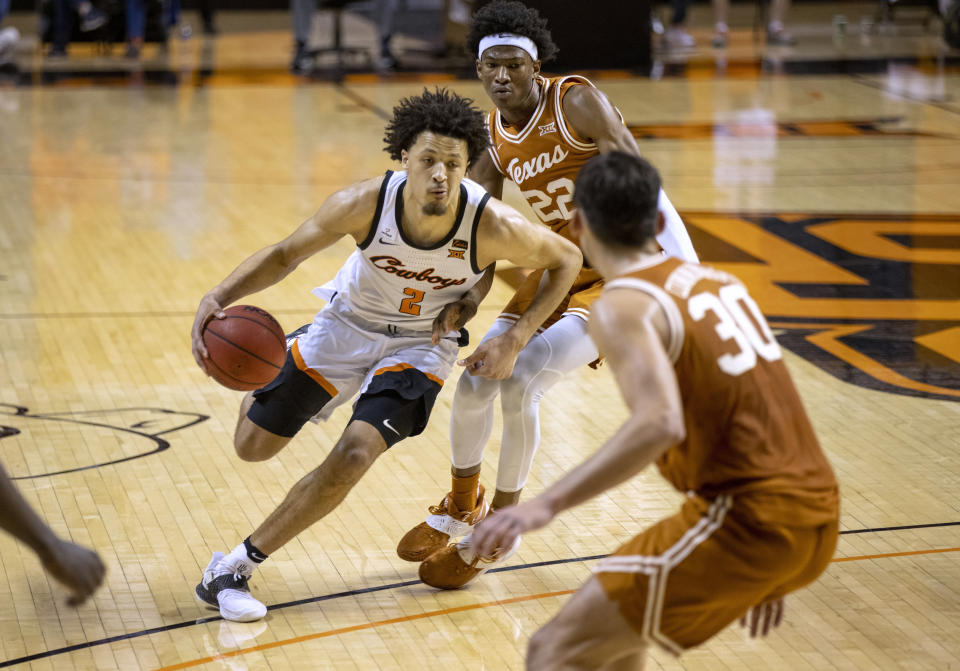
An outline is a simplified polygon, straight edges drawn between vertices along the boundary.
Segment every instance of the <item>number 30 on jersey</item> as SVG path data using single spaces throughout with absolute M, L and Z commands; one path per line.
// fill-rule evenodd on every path
M 755 367 L 758 355 L 766 361 L 775 361 L 783 357 L 780 348 L 755 302 L 748 294 L 744 286 L 738 283 L 722 286 L 717 295 L 705 292 L 690 297 L 687 308 L 693 321 L 701 321 L 709 311 L 719 320 L 714 329 L 722 341 L 734 341 L 739 352 L 722 354 L 717 361 L 721 370 L 732 376 L 739 376 Z

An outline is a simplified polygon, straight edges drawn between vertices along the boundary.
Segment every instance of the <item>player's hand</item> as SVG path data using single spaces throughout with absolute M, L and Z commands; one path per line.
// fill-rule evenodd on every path
M 203 297 L 197 311 L 191 334 L 193 356 L 202 370 L 209 375 L 208 365 L 209 355 L 203 341 L 202 335 L 207 323 L 213 319 L 224 319 L 226 316 L 221 305 L 212 296 L 208 294 Z
M 486 378 L 501 380 L 509 378 L 512 373 L 517 357 L 522 349 L 523 343 L 519 341 L 508 332 L 482 342 L 472 354 L 465 359 L 458 361 L 459 365 L 464 366 L 469 374 Z
M 510 548 L 519 536 L 527 532 L 544 527 L 554 518 L 554 512 L 540 496 L 526 503 L 497 510 L 478 524 L 471 534 L 474 549 L 479 557 L 489 558 L 494 556 L 499 549 Z
M 476 302 L 467 298 L 462 298 L 444 306 L 439 314 L 435 319 L 432 326 L 432 343 L 437 345 L 447 333 L 461 329 L 466 323 L 476 315 L 478 307 Z
M 751 638 L 756 637 L 758 633 L 762 636 L 766 636 L 772 629 L 778 627 L 782 621 L 785 607 L 783 597 L 756 605 L 740 619 L 740 624 L 743 628 L 749 626 Z
M 97 553 L 68 541 L 60 540 L 48 555 L 41 559 L 46 571 L 59 582 L 65 585 L 73 593 L 66 602 L 71 606 L 79 606 L 99 587 L 103 580 L 106 569 Z

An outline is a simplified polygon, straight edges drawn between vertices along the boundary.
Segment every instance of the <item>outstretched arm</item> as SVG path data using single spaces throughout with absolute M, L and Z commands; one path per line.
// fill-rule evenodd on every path
M 591 306 L 590 333 L 600 351 L 607 359 L 631 415 L 611 438 L 592 455 L 540 495 L 525 504 L 500 510 L 479 525 L 473 533 L 474 546 L 480 556 L 492 556 L 497 548 L 509 547 L 520 534 L 545 526 L 560 512 L 588 500 L 636 475 L 659 457 L 665 450 L 683 440 L 685 431 L 680 393 L 675 375 L 664 345 L 668 331 L 665 315 L 655 300 L 635 290 L 618 289 L 607 292 Z
M 615 150 L 641 156 L 636 142 L 617 111 L 602 92 L 590 86 L 581 85 L 570 87 L 562 102 L 563 110 L 568 122 L 577 134 L 594 142 L 602 155 Z M 665 227 L 657 237 L 657 242 L 667 254 L 691 262 L 698 262 L 698 257 L 682 220 L 663 189 L 660 190 L 658 207 L 665 217 Z
M 79 605 L 89 597 L 102 582 L 106 570 L 97 553 L 59 538 L 33 510 L 14 486 L 2 466 L 0 466 L 0 526 L 33 549 L 49 573 L 73 592 L 68 601 L 69 605 Z
M 207 370 L 208 354 L 202 339 L 203 329 L 212 318 L 224 318 L 223 308 L 246 296 L 274 285 L 288 275 L 303 261 L 346 235 L 351 235 L 360 243 L 368 233 L 382 178 L 377 178 L 353 185 L 330 196 L 315 214 L 286 238 L 256 252 L 245 260 L 221 282 L 203 297 L 198 308 L 192 330 L 192 346 L 195 359 L 202 369 Z
M 483 343 L 466 359 L 460 362 L 470 374 L 496 379 L 506 379 L 512 372 L 516 357 L 542 322 L 546 320 L 563 298 L 575 280 L 582 264 L 582 255 L 575 245 L 541 225 L 531 223 L 511 207 L 499 201 L 490 199 L 478 229 L 477 258 L 481 267 L 500 259 L 508 260 L 521 267 L 545 269 L 544 280 L 527 310 L 508 331 Z

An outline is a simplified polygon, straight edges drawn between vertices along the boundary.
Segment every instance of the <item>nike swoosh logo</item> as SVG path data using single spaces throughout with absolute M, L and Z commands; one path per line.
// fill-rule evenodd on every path
M 268 558 L 267 557 L 259 553 L 255 552 L 250 552 L 249 554 L 251 558 L 252 559 L 258 562 L 262 562 L 266 560 Z
M 384 421 L 383 419 L 383 425 L 387 428 L 392 431 L 399 436 L 400 435 L 401 435 L 399 431 L 398 431 L 391 425 L 389 420 L 385 419 Z
M 397 245 L 400 243 L 389 241 L 380 236 L 379 241 L 381 244 L 390 245 Z

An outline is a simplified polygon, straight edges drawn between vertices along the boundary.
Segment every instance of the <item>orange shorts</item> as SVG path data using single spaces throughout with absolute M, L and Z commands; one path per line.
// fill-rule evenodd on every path
M 711 502 L 695 496 L 688 498 L 678 513 L 661 521 L 626 543 L 612 555 L 602 560 L 595 571 L 609 598 L 619 603 L 621 615 L 648 641 L 655 642 L 675 654 L 704 642 L 762 602 L 783 596 L 812 582 L 825 570 L 833 555 L 838 537 L 838 520 L 813 527 L 792 527 L 759 522 L 729 495 L 723 495 Z
M 603 283 L 601 276 L 593 268 L 582 268 L 567 295 L 556 309 L 540 327 L 546 329 L 566 314 L 575 314 L 586 320 L 589 314 L 589 307 L 601 294 Z M 544 270 L 538 270 L 527 276 L 502 312 L 500 316 L 514 321 L 527 310 L 537 292 Z

